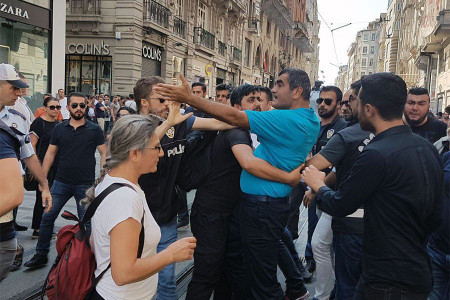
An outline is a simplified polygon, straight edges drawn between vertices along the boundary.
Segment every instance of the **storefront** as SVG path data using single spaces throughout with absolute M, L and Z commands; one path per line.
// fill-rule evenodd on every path
M 75 92 L 80 92 L 87 95 L 91 94 L 92 92 L 96 93 L 111 94 L 112 84 L 112 58 L 109 44 L 105 41 L 102 40 L 96 43 L 83 43 L 69 42 L 66 47 L 66 72 L 65 81 L 66 93 Z
M 158 46 L 146 42 L 142 42 L 142 77 L 158 76 L 162 76 L 162 62 L 164 58 L 165 54 L 162 48 Z
M 26 97 L 31 108 L 34 109 L 42 105 L 43 95 L 52 90 L 52 66 L 53 62 L 52 47 L 52 42 L 55 38 L 52 31 L 52 16 L 55 12 L 54 6 L 50 0 L 42 0 L 38 1 L 2 0 L 0 3 L 0 63 L 7 63 L 15 66 L 25 77 L 30 87 Z M 65 11 L 62 11 L 62 17 L 65 18 Z M 64 40 L 64 37 L 58 37 Z

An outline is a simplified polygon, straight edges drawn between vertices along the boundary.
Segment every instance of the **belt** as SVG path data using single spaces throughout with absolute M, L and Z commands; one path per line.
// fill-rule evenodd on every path
M 363 218 L 364 216 L 364 209 L 358 209 L 358 210 L 351 214 L 346 216 L 346 217 L 355 218 Z
M 244 193 L 242 193 L 242 196 L 243 200 L 252 203 L 257 203 L 261 202 L 268 203 L 288 203 L 289 201 L 289 197 L 274 198 L 274 197 L 267 196 L 255 195 Z

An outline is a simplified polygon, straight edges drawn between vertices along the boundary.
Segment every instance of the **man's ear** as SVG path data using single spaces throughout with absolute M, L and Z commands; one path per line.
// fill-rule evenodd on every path
M 232 106 L 238 110 L 241 110 L 241 105 L 238 104 L 235 104 Z
M 148 107 L 149 105 L 149 101 L 145 99 L 141 99 L 141 106 Z
M 293 91 L 293 97 L 294 99 L 298 99 L 302 97 L 303 89 L 303 88 L 299 86 L 300 87 L 296 87 Z

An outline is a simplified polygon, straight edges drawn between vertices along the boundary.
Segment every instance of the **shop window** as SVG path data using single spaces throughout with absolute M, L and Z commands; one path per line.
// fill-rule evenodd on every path
M 111 94 L 112 63 L 112 58 L 109 56 L 98 56 L 76 55 L 66 55 L 66 93 L 75 92 L 80 92 L 89 96 L 95 89 L 97 93 Z

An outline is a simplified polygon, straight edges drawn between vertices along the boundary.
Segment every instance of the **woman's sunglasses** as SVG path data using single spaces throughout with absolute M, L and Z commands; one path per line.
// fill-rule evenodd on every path
M 61 110 L 61 106 L 60 105 L 54 106 L 56 105 L 49 105 L 51 106 L 46 106 L 51 110 L 56 110 L 54 109 L 58 110 Z
M 333 100 L 334 99 L 326 98 L 318 98 L 316 101 L 317 105 L 319 105 L 323 102 L 328 106 L 332 104 Z
M 78 106 L 82 109 L 85 109 L 86 108 L 86 104 L 84 103 L 72 103 L 71 106 L 72 109 L 76 109 Z

